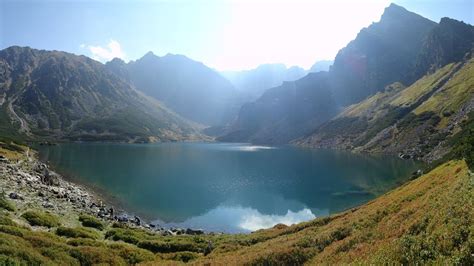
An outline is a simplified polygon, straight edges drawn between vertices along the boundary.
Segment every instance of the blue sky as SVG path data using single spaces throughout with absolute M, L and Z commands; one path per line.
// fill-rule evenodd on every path
M 474 24 L 474 0 L 358 0 L 291 0 L 189 0 L 135 1 L 91 0 L 47 1 L 0 0 L 0 49 L 14 45 L 29 46 L 40 49 L 68 51 L 77 54 L 83 54 L 104 62 L 116 56 L 127 60 L 135 60 L 151 50 L 158 55 L 164 55 L 168 53 L 183 54 L 219 70 L 235 70 L 252 68 L 262 63 L 283 63 L 288 66 L 298 65 L 308 68 L 317 60 L 333 59 L 338 50 L 354 38 L 361 28 L 379 20 L 384 8 L 393 2 L 437 22 L 445 16 Z

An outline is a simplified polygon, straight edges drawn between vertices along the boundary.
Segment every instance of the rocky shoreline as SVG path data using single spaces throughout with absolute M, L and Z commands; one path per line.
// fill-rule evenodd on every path
M 201 235 L 206 233 L 202 229 L 181 228 L 163 228 L 157 224 L 145 222 L 138 216 L 130 215 L 126 212 L 108 204 L 99 196 L 89 189 L 81 185 L 73 183 L 67 180 L 62 176 L 50 169 L 48 165 L 40 161 L 37 152 L 27 148 L 23 153 L 19 153 L 19 157 L 14 159 L 0 155 L 0 182 L 1 192 L 12 201 L 14 202 L 18 213 L 24 212 L 28 210 L 41 210 L 49 212 L 59 216 L 66 225 L 74 226 L 79 216 L 85 214 L 93 216 L 108 224 L 118 223 L 133 228 L 138 228 L 162 235 L 181 235 L 185 234 L 194 235 Z

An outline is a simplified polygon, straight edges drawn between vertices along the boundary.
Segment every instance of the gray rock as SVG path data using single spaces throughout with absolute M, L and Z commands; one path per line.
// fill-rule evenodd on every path
M 24 200 L 24 198 L 22 196 L 15 192 L 13 192 L 9 194 L 9 198 L 16 200 Z
M 45 208 L 54 208 L 54 205 L 53 204 L 49 202 L 46 202 L 41 205 Z
M 47 169 L 45 169 L 44 172 L 44 174 L 41 179 L 41 182 L 49 186 L 59 186 L 59 178 L 57 174 L 53 172 L 51 172 Z

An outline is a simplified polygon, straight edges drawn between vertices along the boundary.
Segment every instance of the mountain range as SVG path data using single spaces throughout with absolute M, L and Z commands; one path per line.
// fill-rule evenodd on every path
M 296 138 L 300 138 L 296 143 L 312 146 L 331 146 L 312 141 L 302 141 L 300 137 L 313 135 L 318 136 L 318 131 L 326 127 L 322 125 L 339 113 L 343 115 L 350 106 L 380 92 L 393 93 L 393 91 L 416 90 L 410 86 L 425 75 L 433 73 L 448 63 L 457 63 L 456 71 L 467 71 L 459 65 L 470 65 L 474 43 L 473 38 L 473 26 L 448 18 L 441 19 L 440 23 L 436 23 L 392 3 L 384 12 L 379 22 L 374 23 L 368 27 L 361 30 L 357 37 L 338 53 L 330 70 L 313 78 L 307 77 L 268 90 L 258 99 L 253 102 L 243 105 L 235 122 L 220 134 L 218 139 L 224 141 L 282 144 L 290 142 Z M 472 99 L 472 86 L 462 92 L 461 98 Z M 390 125 L 385 118 L 374 124 L 381 130 Z M 420 99 L 414 99 L 409 105 L 417 106 L 428 99 L 430 94 Z M 458 113 L 466 113 L 459 104 L 451 112 Z M 317 106 L 321 101 L 328 104 L 321 113 Z M 344 134 L 345 125 L 332 132 L 336 134 Z M 313 108 L 295 108 L 295 106 L 306 106 L 307 100 Z M 443 88 L 423 88 L 433 93 Z M 288 101 L 289 87 L 292 91 L 292 100 Z M 300 84 L 303 79 L 307 81 L 304 88 Z M 399 148 L 392 151 L 406 150 Z M 404 109 L 406 113 L 411 110 Z M 306 122 L 301 123 L 300 118 Z M 401 117 L 395 116 L 395 120 Z M 311 117 L 311 121 L 306 118 Z
M 132 61 L 127 64 L 119 59 L 115 59 L 105 65 L 106 67 L 125 79 L 136 88 L 146 94 L 158 100 L 181 116 L 185 118 L 204 125 L 216 125 L 225 124 L 231 117 L 237 113 L 238 107 L 236 100 L 238 96 L 236 90 L 231 83 L 218 73 L 199 62 L 190 59 L 182 55 L 178 55 L 168 54 L 162 57 L 157 56 L 150 52 L 136 61 Z
M 46 51 L 14 46 L 0 51 L 0 128 L 2 135 L 27 137 L 33 139 L 106 140 L 137 142 L 187 140 L 211 140 L 210 134 L 220 141 L 278 144 L 292 143 L 305 146 L 355 149 L 372 152 L 400 153 L 412 157 L 426 157 L 430 148 L 439 147 L 445 137 L 458 131 L 472 105 L 471 61 L 474 43 L 474 26 L 445 17 L 436 23 L 392 3 L 386 8 L 379 21 L 361 30 L 355 39 L 339 51 L 334 61 L 317 62 L 309 72 L 297 67 L 288 68 L 278 64 L 263 65 L 253 70 L 221 73 L 182 55 L 169 54 L 161 57 L 149 52 L 140 59 L 126 63 L 118 58 L 103 64 L 89 58 L 58 51 Z M 440 100 L 439 95 L 454 94 L 446 102 L 456 99 L 449 109 L 440 106 L 423 108 Z M 418 140 L 408 139 L 409 132 L 423 132 Z M 439 158 L 443 152 L 440 147 L 438 156 L 433 154 L 430 159 Z M 437 135 L 428 141 L 423 134 Z M 386 140 L 388 135 L 397 142 Z M 452 84 L 457 80 L 460 85 Z
M 108 69 L 102 64 L 89 58 L 58 51 L 47 51 L 15 46 L 0 51 L 0 115 L 2 134 L 11 137 L 37 138 L 46 139 L 129 141 L 135 142 L 164 141 L 191 139 L 203 139 L 195 124 L 182 118 L 156 101 L 144 95 Z

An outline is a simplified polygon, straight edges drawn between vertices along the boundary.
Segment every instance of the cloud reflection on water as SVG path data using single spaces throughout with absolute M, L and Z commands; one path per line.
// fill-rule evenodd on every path
M 236 206 L 232 207 L 228 206 L 220 206 L 202 215 L 191 218 L 181 223 L 172 223 L 164 224 L 165 227 L 198 228 L 203 228 L 207 231 L 213 231 L 234 233 L 243 232 L 249 232 L 261 229 L 270 228 L 278 224 L 290 225 L 301 222 L 310 220 L 316 218 L 316 216 L 311 210 L 307 208 L 297 211 L 288 210 L 285 215 L 273 215 L 263 214 L 255 209 L 247 207 Z M 159 224 L 161 222 L 155 221 Z

